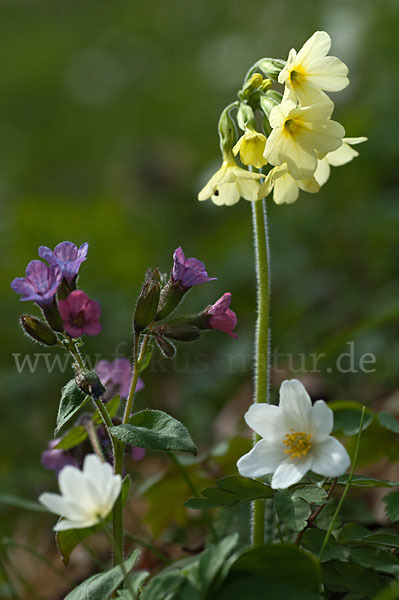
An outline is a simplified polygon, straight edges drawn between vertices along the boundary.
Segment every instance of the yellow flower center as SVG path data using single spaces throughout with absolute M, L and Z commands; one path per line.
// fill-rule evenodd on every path
M 283 443 L 288 447 L 284 452 L 290 455 L 291 459 L 303 457 L 307 454 L 311 447 L 311 435 L 303 432 L 297 432 L 291 428 L 292 433 L 288 433 L 285 435 L 285 439 Z
M 295 119 L 289 118 L 285 120 L 283 127 L 285 133 L 291 136 L 299 135 L 298 134 L 302 127 L 301 121 L 298 119 Z
M 296 69 L 292 70 L 289 75 L 290 82 L 293 87 L 298 86 L 300 86 L 303 81 L 306 77 L 306 74 L 303 68 L 299 67 L 296 67 Z

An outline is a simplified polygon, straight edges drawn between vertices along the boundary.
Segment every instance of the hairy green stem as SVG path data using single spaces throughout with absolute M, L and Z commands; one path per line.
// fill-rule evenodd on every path
M 269 363 L 270 345 L 269 322 L 270 292 L 269 253 L 266 207 L 266 200 L 262 199 L 252 203 L 253 227 L 254 231 L 255 257 L 257 284 L 257 316 L 254 366 L 255 376 L 254 403 L 260 403 L 269 402 Z M 265 499 L 258 499 L 253 502 L 252 537 L 253 547 L 264 544 L 265 526 Z M 254 444 L 260 439 L 255 433 Z
M 334 527 L 336 521 L 346 496 L 349 490 L 353 476 L 358 456 L 359 449 L 360 445 L 360 440 L 364 421 L 365 413 L 365 406 L 363 406 L 360 421 L 359 430 L 356 443 L 355 451 L 349 476 L 336 510 L 331 521 L 325 536 L 318 558 L 320 562 Z
M 145 336 L 139 355 L 139 346 L 140 338 L 137 334 L 134 339 L 133 364 L 133 372 L 131 384 L 128 397 L 126 403 L 122 424 L 126 424 L 130 418 L 136 389 L 140 371 L 140 366 L 145 356 L 149 339 L 149 335 Z M 114 547 L 118 550 L 114 552 L 114 566 L 123 561 L 123 515 L 122 496 L 120 494 L 114 506 L 113 513 Z M 114 470 L 115 474 L 122 474 L 123 466 L 123 462 L 125 443 L 115 439 L 115 453 Z

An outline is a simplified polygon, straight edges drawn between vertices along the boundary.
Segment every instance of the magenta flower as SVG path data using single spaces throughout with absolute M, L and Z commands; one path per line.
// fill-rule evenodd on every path
M 97 363 L 95 369 L 102 383 L 106 388 L 106 392 L 103 396 L 103 400 L 107 401 L 119 394 L 122 399 L 126 399 L 129 393 L 132 376 L 132 366 L 129 360 L 125 358 L 118 358 L 113 361 L 101 360 Z M 136 393 L 144 388 L 144 383 L 139 377 L 136 388 Z
M 186 258 L 181 247 L 178 247 L 173 254 L 174 262 L 172 276 L 172 283 L 178 283 L 185 291 L 195 285 L 214 280 L 217 278 L 209 278 L 205 267 L 204 263 L 195 258 Z
M 47 260 L 50 265 L 59 267 L 64 278 L 70 283 L 74 280 L 77 275 L 81 264 L 87 258 L 88 244 L 87 242 L 83 244 L 79 248 L 71 242 L 66 241 L 57 245 L 53 251 L 49 248 L 45 246 L 39 246 L 39 256 L 44 259 Z
M 237 323 L 237 318 L 235 313 L 229 308 L 231 301 L 231 293 L 227 292 L 218 300 L 213 305 L 206 309 L 206 314 L 210 317 L 208 321 L 208 327 L 224 332 L 234 338 L 238 337 L 233 331 Z
M 43 452 L 41 456 L 41 462 L 46 469 L 55 471 L 57 475 L 65 466 L 70 465 L 77 467 L 79 466 L 78 463 L 72 455 L 68 452 L 64 450 L 60 449 L 53 448 L 60 442 L 61 438 L 56 438 L 58 439 L 51 440 L 48 445 L 48 449 Z
M 11 286 L 14 291 L 22 296 L 19 300 L 24 301 L 35 301 L 39 306 L 43 306 L 49 304 L 53 301 L 54 297 L 61 282 L 62 276 L 60 269 L 56 266 L 48 266 L 40 260 L 33 260 L 27 265 L 25 278 L 16 278 L 12 281 Z
M 59 301 L 59 311 L 63 320 L 65 330 L 73 338 L 79 337 L 84 334 L 91 335 L 97 335 L 101 330 L 101 324 L 99 321 L 101 309 L 99 302 L 92 300 L 81 290 L 75 290 L 69 294 L 67 298 Z

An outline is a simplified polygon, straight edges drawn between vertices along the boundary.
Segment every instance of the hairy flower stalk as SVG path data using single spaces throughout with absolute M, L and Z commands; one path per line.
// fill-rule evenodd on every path
M 267 223 L 266 202 L 264 198 L 252 204 L 255 251 L 255 263 L 257 282 L 257 309 L 258 309 L 255 340 L 255 353 L 254 368 L 255 376 L 254 403 L 268 402 L 269 394 L 269 365 L 270 335 L 269 322 L 270 300 L 270 256 Z M 264 544 L 265 512 L 265 503 L 263 499 L 253 501 L 252 541 L 254 546 Z M 255 433 L 254 444 L 256 444 L 259 438 Z

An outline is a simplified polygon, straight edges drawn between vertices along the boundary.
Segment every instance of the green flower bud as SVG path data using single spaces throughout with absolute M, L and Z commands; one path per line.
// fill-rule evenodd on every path
M 56 301 L 54 297 L 52 303 L 40 306 L 46 319 L 48 323 L 53 330 L 57 332 L 64 332 L 64 326 L 63 321 L 59 312 L 58 306 Z
M 20 317 L 21 324 L 25 332 L 32 338 L 42 344 L 49 346 L 57 344 L 57 336 L 47 324 L 39 319 L 31 315 L 24 315 Z
M 162 335 L 157 335 L 156 340 L 157 344 L 165 358 L 169 358 L 170 359 L 175 357 L 176 353 L 176 349 L 174 345 L 163 337 Z
M 286 61 L 278 59 L 268 58 L 261 58 L 257 63 L 257 67 L 265 73 L 268 77 L 274 81 L 278 81 L 278 76 L 281 70 L 285 67 Z
M 96 372 L 91 370 L 78 368 L 75 373 L 75 381 L 78 387 L 86 394 L 92 396 L 96 398 L 100 398 L 105 392 L 105 388 L 101 382 Z
M 187 290 L 182 288 L 178 283 L 173 283 L 171 278 L 166 285 L 162 290 L 160 295 L 159 306 L 158 311 L 156 315 L 156 320 L 160 320 L 168 316 L 178 305 L 182 299 Z
M 201 333 L 198 327 L 185 321 L 183 317 L 180 323 L 173 323 L 172 321 L 156 328 L 152 331 L 156 334 L 160 334 L 170 339 L 183 342 L 190 342 L 199 339 Z
M 160 284 L 151 280 L 145 282 L 142 287 L 136 306 L 134 317 L 134 327 L 136 332 L 139 332 L 145 329 L 148 325 L 154 321 L 158 308 L 160 297 Z
M 228 111 L 233 107 L 230 105 L 224 109 L 221 115 L 219 120 L 218 127 L 220 142 L 220 146 L 223 156 L 230 154 L 232 149 L 235 144 L 237 135 L 235 126 L 234 122 L 230 116 Z
M 256 130 L 256 126 L 255 115 L 253 110 L 248 104 L 241 102 L 237 114 L 237 122 L 241 130 L 251 129 L 252 130 Z

